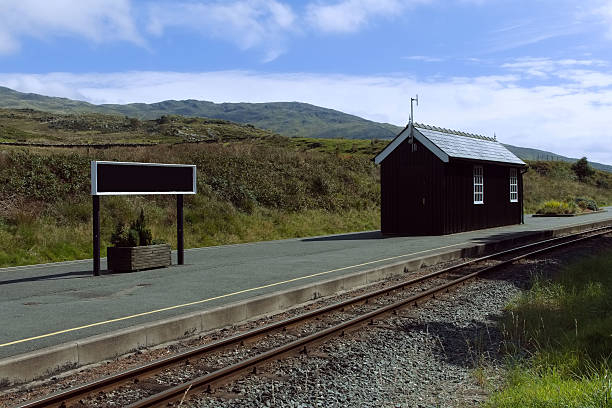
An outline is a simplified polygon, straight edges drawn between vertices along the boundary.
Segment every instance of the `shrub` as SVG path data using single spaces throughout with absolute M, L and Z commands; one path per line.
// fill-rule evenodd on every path
M 111 243 L 117 247 L 130 247 L 151 245 L 153 241 L 151 230 L 146 226 L 146 222 L 143 209 L 142 208 L 139 217 L 131 223 L 129 229 L 122 221 L 117 224 L 114 232 L 111 236 Z
M 552 215 L 557 214 L 572 214 L 576 213 L 577 207 L 574 202 L 567 202 L 554 200 L 550 200 L 543 203 L 536 213 L 539 214 L 548 214 Z
M 137 232 L 127 227 L 123 222 L 120 222 L 116 225 L 115 230 L 111 236 L 111 243 L 116 247 L 133 247 L 138 246 L 138 242 L 139 238 Z
M 574 200 L 577 206 L 583 210 L 587 209 L 593 211 L 598 211 L 598 207 L 596 202 L 592 199 L 588 198 L 577 198 Z
M 587 178 L 591 176 L 595 173 L 594 169 L 589 165 L 586 157 L 582 157 L 582 158 L 572 165 L 571 167 L 580 181 L 583 181 Z

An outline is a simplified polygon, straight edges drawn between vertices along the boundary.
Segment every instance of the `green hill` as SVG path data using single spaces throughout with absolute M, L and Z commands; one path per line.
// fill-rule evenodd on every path
M 387 140 L 396 136 L 402 128 L 390 124 L 375 122 L 341 112 L 304 103 L 292 102 L 248 103 L 225 103 L 217 104 L 212 102 L 193 100 L 170 100 L 152 104 L 136 103 L 123 105 L 113 104 L 96 105 L 85 102 L 63 98 L 51 97 L 35 94 L 18 92 L 5 87 L 0 87 L 0 108 L 23 108 L 56 113 L 94 113 L 122 115 L 141 120 L 151 120 L 170 115 L 181 115 L 187 117 L 211 118 L 234 122 L 235 124 L 250 125 L 286 136 L 308 138 L 372 139 Z M 504 145 L 511 151 L 524 160 L 558 160 L 572 163 L 577 160 L 546 151 L 509 145 Z M 612 173 L 612 166 L 593 162 L 592 167 Z
M 389 124 L 375 122 L 341 112 L 304 103 L 292 102 L 248 103 L 224 103 L 218 104 L 206 101 L 188 100 L 179 101 L 171 100 L 150 104 L 138 103 L 122 105 L 111 104 L 97 105 L 69 99 L 22 93 L 0 86 L 0 108 L 27 108 L 49 112 L 62 113 L 92 113 L 119 114 L 140 119 L 155 119 L 165 115 L 180 115 L 188 117 L 200 117 L 220 119 L 243 124 L 250 124 L 262 129 L 266 129 L 286 136 L 295 137 L 362 139 L 389 139 L 394 137 L 402 128 Z
M 506 144 L 503 145 L 517 156 L 524 160 L 541 161 L 560 161 L 569 163 L 573 163 L 577 161 L 577 158 L 570 158 L 550 152 L 531 148 L 520 147 Z M 612 166 L 610 165 L 594 162 L 589 162 L 593 168 L 612 173 Z
M 202 142 L 225 142 L 249 139 L 286 141 L 286 138 L 269 131 L 256 128 L 251 125 L 244 125 L 223 120 L 192 117 L 188 118 L 175 115 L 168 115 L 152 120 L 141 120 L 121 115 L 93 113 L 59 113 L 45 112 L 28 109 L 0 109 L 0 142 L 56 144 L 139 144 Z

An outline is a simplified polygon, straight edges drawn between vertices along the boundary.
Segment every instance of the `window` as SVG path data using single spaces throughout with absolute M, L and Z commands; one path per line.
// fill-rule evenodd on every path
M 518 184 L 517 169 L 515 168 L 511 168 L 510 171 L 509 175 L 510 195 L 510 202 L 518 202 Z
M 474 166 L 473 170 L 474 200 L 474 204 L 484 204 L 484 191 L 483 186 L 484 188 L 483 175 L 483 166 Z

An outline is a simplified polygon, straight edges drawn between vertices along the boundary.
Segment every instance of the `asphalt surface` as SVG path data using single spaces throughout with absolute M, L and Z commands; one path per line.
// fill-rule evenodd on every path
M 510 235 L 612 219 L 612 211 L 576 217 L 560 218 L 533 218 L 527 215 L 525 224 L 443 236 L 421 237 L 383 237 L 378 231 L 309 238 L 273 241 L 185 250 L 185 265 L 123 274 L 104 273 L 98 277 L 91 276 L 92 260 L 87 260 L 0 269 L 0 358 L 6 357 L 134 325 L 213 307 L 258 295 L 347 274 L 404 259 L 416 258 L 445 250 L 471 246 Z M 100 324 L 53 335 L 49 334 L 100 322 Z M 159 311 L 155 310 L 176 306 L 172 310 Z M 153 312 L 132 318 L 133 314 Z M 112 322 L 106 321 L 120 318 L 126 319 Z M 200 302 L 194 305 L 183 305 L 191 302 Z M 271 284 L 268 288 L 253 289 Z M 102 269 L 107 268 L 103 258 Z M 293 282 L 280 283 L 295 278 Z M 38 336 L 42 338 L 26 340 Z

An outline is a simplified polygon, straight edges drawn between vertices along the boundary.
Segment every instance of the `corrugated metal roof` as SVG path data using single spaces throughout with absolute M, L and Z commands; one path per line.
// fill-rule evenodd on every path
M 508 163 L 517 164 L 526 164 L 512 153 L 494 138 L 463 132 L 414 123 L 415 130 L 419 132 L 434 144 L 451 158 L 458 158 Z

